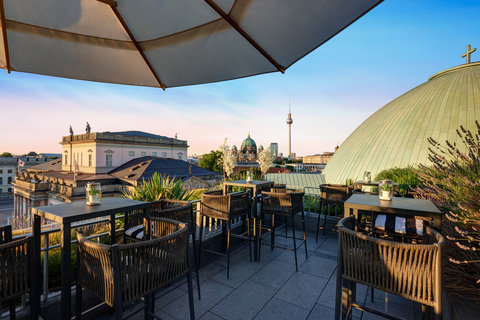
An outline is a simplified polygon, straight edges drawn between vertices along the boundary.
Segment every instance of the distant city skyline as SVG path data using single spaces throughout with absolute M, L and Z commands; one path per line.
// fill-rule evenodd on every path
M 383 3 L 289 69 L 284 75 L 276 73 L 218 83 L 162 90 L 155 88 L 137 87 L 72 80 L 0 70 L 0 108 L 2 123 L 0 127 L 0 152 L 23 154 L 31 151 L 59 154 L 61 137 L 69 134 L 68 128 L 71 124 L 75 133 L 84 133 L 87 120 L 92 128 L 92 132 L 138 130 L 188 140 L 189 155 L 206 153 L 217 148 L 228 137 L 228 145 L 239 144 L 250 132 L 253 139 L 266 147 L 272 142 L 278 142 L 279 153 L 288 154 L 288 128 L 285 122 L 290 96 L 294 121 L 292 128 L 292 153 L 299 155 L 310 155 L 334 150 L 337 143 L 342 143 L 352 131 L 374 112 L 393 99 L 427 80 L 434 73 L 466 62 L 461 57 L 469 43 L 474 48 L 480 48 L 480 23 L 477 18 L 480 8 L 479 1 L 410 1 L 390 0 Z M 478 49 L 472 56 L 472 61 L 480 60 Z

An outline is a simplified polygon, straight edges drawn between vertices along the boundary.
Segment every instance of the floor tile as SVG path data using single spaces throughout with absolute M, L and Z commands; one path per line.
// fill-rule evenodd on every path
M 258 272 L 252 276 L 252 280 L 259 283 L 278 289 L 284 285 L 286 281 L 290 278 L 295 271 L 294 267 L 289 263 L 277 259 L 271 262 Z
M 274 298 L 272 298 L 256 316 L 254 319 L 263 320 L 283 320 L 302 319 L 306 319 L 309 313 L 309 310 L 302 308 L 281 300 Z
M 337 261 L 327 258 L 323 258 L 313 255 L 301 266 L 300 270 L 304 272 L 308 273 L 324 278 L 329 279 L 335 270 L 337 266 Z
M 271 298 L 275 294 L 276 290 L 273 288 L 251 281 L 247 281 L 238 288 L 214 307 L 211 311 L 216 314 L 224 318 L 234 320 L 252 319 L 263 307 Z
M 303 308 L 311 310 L 327 283 L 327 279 L 320 278 L 313 275 L 301 272 L 295 272 L 292 276 L 278 292 L 275 296 L 277 298 L 296 305 Z

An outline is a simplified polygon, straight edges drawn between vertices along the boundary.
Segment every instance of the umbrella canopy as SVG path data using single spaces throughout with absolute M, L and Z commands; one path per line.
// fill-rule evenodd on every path
M 276 71 L 283 72 L 295 62 L 328 40 L 377 5 L 380 0 L 184 0 L 0 0 L 0 67 L 9 71 L 18 71 L 84 80 L 158 87 L 166 88 L 227 80 Z

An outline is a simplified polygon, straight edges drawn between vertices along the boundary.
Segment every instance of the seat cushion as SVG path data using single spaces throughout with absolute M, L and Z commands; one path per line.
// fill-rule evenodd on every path
M 129 229 L 125 231 L 125 235 L 129 237 L 139 239 L 137 240 L 142 240 L 144 235 L 143 225 L 140 225 Z
M 423 221 L 422 219 L 399 217 L 388 215 L 378 215 L 375 220 L 375 227 L 380 230 L 388 232 L 393 232 L 401 234 L 412 234 L 423 235 Z

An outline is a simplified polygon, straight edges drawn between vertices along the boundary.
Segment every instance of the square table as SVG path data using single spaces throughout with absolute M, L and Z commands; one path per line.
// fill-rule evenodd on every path
M 359 181 L 354 182 L 353 187 L 354 185 L 354 189 L 357 189 L 361 191 L 363 186 L 374 187 L 379 187 L 380 181 L 371 181 L 367 182 L 363 180 L 359 180 Z M 399 183 L 395 182 L 393 182 L 393 186 L 395 190 L 395 191 L 399 192 L 400 191 L 400 187 Z
M 149 219 L 151 203 L 147 202 L 111 197 L 102 199 L 101 205 L 95 206 L 87 206 L 85 201 L 80 201 L 56 205 L 36 207 L 32 208 L 33 222 L 34 254 L 34 268 L 37 279 L 40 279 L 40 262 L 41 218 L 54 221 L 61 224 L 61 313 L 60 315 L 61 319 L 71 319 L 71 231 L 73 223 L 86 220 L 105 216 L 109 216 L 110 232 L 110 243 L 114 245 L 115 237 L 115 214 L 137 210 L 144 210 L 145 218 Z M 37 290 L 34 302 L 39 309 L 40 303 L 40 292 Z
M 344 217 L 354 215 L 356 220 L 358 219 L 359 210 L 368 211 L 380 212 L 393 215 L 416 216 L 428 217 L 432 219 L 434 228 L 440 228 L 441 224 L 442 214 L 438 208 L 430 200 L 396 197 L 394 197 L 389 201 L 379 199 L 378 195 L 373 195 L 353 194 L 344 204 Z
M 261 192 L 261 191 L 266 189 L 269 191 L 274 185 L 274 181 L 253 180 L 249 182 L 245 180 L 238 180 L 234 181 L 224 181 L 223 193 L 227 194 L 229 187 L 242 187 L 246 189 L 252 189 L 253 203 L 253 209 L 252 213 L 253 219 L 253 225 L 254 247 L 254 261 L 258 261 L 259 240 L 257 236 L 257 218 L 258 214 L 257 205 L 257 197 Z

